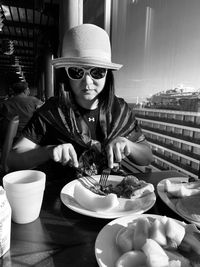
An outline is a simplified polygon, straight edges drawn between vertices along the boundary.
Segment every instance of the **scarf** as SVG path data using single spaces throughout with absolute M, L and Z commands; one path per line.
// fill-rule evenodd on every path
M 77 105 L 74 100 L 69 91 L 63 91 L 60 98 L 59 105 L 59 113 L 64 125 L 65 125 L 65 129 L 71 140 L 84 148 L 84 152 L 82 154 L 79 158 L 79 165 L 84 171 L 90 175 L 94 175 L 102 172 L 103 169 L 107 167 L 107 159 L 105 149 L 108 143 L 110 142 L 118 136 L 125 137 L 134 142 L 139 142 L 145 139 L 144 137 L 132 111 L 126 102 L 121 98 L 115 96 L 110 107 L 109 106 L 109 111 L 105 111 L 101 104 L 100 106 L 99 119 L 103 137 L 102 143 L 96 140 L 92 140 L 89 136 L 89 130 L 88 126 L 83 118 L 80 113 Z

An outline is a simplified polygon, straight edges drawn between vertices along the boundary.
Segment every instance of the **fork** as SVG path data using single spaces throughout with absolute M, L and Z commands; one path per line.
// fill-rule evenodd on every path
M 102 173 L 100 177 L 99 184 L 103 187 L 105 187 L 109 176 L 111 171 L 111 169 L 109 168 L 105 169 L 102 171 Z

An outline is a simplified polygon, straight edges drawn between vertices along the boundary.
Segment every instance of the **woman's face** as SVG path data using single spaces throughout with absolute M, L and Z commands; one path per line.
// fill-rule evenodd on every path
M 71 79 L 69 74 L 70 70 L 66 68 L 66 71 L 68 75 L 71 88 L 76 100 L 78 104 L 86 108 L 90 106 L 90 105 L 94 103 L 98 103 L 98 96 L 103 89 L 104 87 L 106 78 L 107 70 L 103 69 L 105 70 L 104 77 L 99 79 L 96 79 L 92 77 L 88 70 L 92 70 L 90 69 L 94 67 L 81 67 L 82 69 L 86 71 L 81 79 Z M 94 76 L 96 73 L 98 77 L 98 71 L 97 73 L 95 69 L 94 71 Z M 100 72 L 100 77 L 102 76 Z

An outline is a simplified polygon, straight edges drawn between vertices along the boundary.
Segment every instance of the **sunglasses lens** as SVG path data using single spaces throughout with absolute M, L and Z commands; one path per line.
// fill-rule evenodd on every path
M 78 80 L 83 78 L 85 74 L 85 72 L 90 73 L 91 77 L 94 79 L 100 79 L 104 78 L 107 72 L 108 71 L 104 68 L 100 68 L 96 67 L 92 68 L 89 70 L 88 71 L 83 69 L 84 68 L 74 67 L 70 67 L 67 69 L 68 77 L 74 80 Z
M 91 74 L 92 78 L 97 79 L 101 79 L 105 77 L 107 70 L 105 68 L 101 68 L 95 67 L 96 68 L 92 68 L 90 71 L 90 76 Z
M 78 79 L 81 79 L 84 75 L 84 70 L 80 68 L 76 67 L 69 67 L 68 70 L 68 74 L 71 79 L 76 79 L 74 80 Z

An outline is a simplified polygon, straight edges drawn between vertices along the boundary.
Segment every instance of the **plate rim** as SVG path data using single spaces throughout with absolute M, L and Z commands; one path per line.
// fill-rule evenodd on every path
M 123 223 L 123 221 L 126 221 L 126 224 L 135 219 L 143 217 L 145 218 L 148 217 L 155 218 L 160 218 L 164 217 L 163 215 L 151 214 L 146 213 L 144 214 L 135 214 L 122 217 L 118 218 L 115 219 L 106 224 L 100 231 L 97 236 L 95 241 L 95 245 L 94 247 L 96 260 L 99 266 L 100 267 L 112 267 L 112 266 L 102 263 L 100 257 L 98 257 L 98 243 L 101 242 L 102 237 L 107 230 L 108 227 L 113 225 L 116 224 L 122 225 L 121 226 L 116 233 L 116 231 L 111 235 L 114 236 L 124 225 L 120 223 Z M 165 217 L 170 218 L 180 223 L 187 224 L 183 221 L 181 221 L 177 219 L 172 218 L 168 216 Z M 113 267 L 115 266 L 113 262 Z M 111 232 L 113 231 L 108 231 Z
M 116 213 L 112 213 L 106 212 L 108 213 L 98 212 L 87 210 L 82 207 L 77 203 L 80 207 L 76 207 L 72 205 L 69 203 L 66 204 L 64 199 L 63 197 L 64 191 L 65 191 L 67 187 L 76 185 L 77 179 L 75 179 L 66 184 L 61 190 L 60 194 L 60 198 L 63 204 L 70 209 L 80 214 L 96 218 L 109 219 L 113 219 L 131 215 L 132 212 L 133 214 L 133 210 L 129 210 L 125 212 Z M 142 214 L 147 211 L 153 207 L 156 201 L 156 197 L 155 190 L 152 194 L 152 204 L 151 202 L 147 209 L 143 209 L 140 211 L 135 212 L 134 214 L 138 214 L 138 215 Z M 111 175 L 110 174 L 109 179 L 113 180 L 116 176 L 118 180 L 119 178 L 119 182 L 124 178 L 124 176 L 118 175 Z M 99 181 L 100 175 L 91 176 L 98 181 Z
M 157 185 L 157 191 L 158 195 L 163 202 L 172 210 L 182 218 L 188 222 L 192 223 L 199 227 L 200 227 L 200 222 L 198 222 L 191 220 L 185 216 L 183 215 L 177 210 L 175 206 L 164 191 L 161 190 L 161 188 L 166 180 L 175 181 L 188 181 L 188 177 L 183 177 L 179 176 L 181 177 L 174 177 L 166 178 L 160 181 Z

